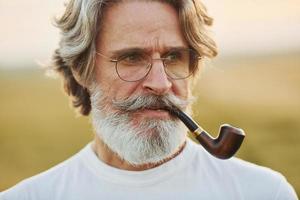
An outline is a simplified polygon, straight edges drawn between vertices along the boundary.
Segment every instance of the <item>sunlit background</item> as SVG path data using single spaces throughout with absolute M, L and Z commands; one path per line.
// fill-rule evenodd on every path
M 269 167 L 282 173 L 300 195 L 300 0 L 221 0 L 205 0 L 209 13 L 216 19 L 211 32 L 218 44 L 220 52 L 218 58 L 208 63 L 194 92 L 199 97 L 194 106 L 194 117 L 201 125 L 214 135 L 218 132 L 218 127 L 223 123 L 229 123 L 243 128 L 248 135 L 237 156 L 255 163 Z M 70 108 L 68 98 L 63 94 L 59 79 L 52 79 L 44 76 L 44 71 L 37 63 L 46 63 L 58 43 L 58 32 L 51 23 L 52 18 L 63 11 L 64 2 L 60 0 L 43 1 L 37 0 L 18 1 L 14 0 L 6 1 L 0 0 L 0 185 L 0 191 L 12 186 L 21 180 L 45 170 L 71 156 L 92 139 L 93 135 L 88 117 L 76 117 L 74 111 Z

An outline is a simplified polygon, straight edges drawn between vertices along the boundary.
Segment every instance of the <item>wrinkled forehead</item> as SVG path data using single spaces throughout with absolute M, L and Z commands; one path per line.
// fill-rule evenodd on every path
M 106 9 L 102 19 L 101 25 L 102 27 L 98 38 L 97 47 L 101 49 L 106 48 L 114 49 L 123 45 L 124 47 L 129 45 L 136 46 L 151 46 L 157 48 L 161 48 L 166 45 L 187 46 L 182 34 L 179 22 L 178 14 L 174 7 L 169 4 L 158 1 L 125 1 L 112 5 Z

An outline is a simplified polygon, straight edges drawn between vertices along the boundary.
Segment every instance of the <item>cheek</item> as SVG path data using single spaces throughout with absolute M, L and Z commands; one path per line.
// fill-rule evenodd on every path
M 137 84 L 136 83 L 128 82 L 123 81 L 119 79 L 113 83 L 112 82 L 110 93 L 113 98 L 117 100 L 121 100 L 129 97 L 136 93 L 137 88 Z
M 174 81 L 173 84 L 172 89 L 175 95 L 183 99 L 188 99 L 188 98 L 190 95 L 189 89 L 189 85 L 190 85 L 188 80 L 176 80 L 178 81 Z
M 129 82 L 122 81 L 118 76 L 114 70 L 102 70 L 98 69 L 97 71 L 96 69 L 96 80 L 98 85 L 101 89 L 106 97 L 107 97 L 108 102 L 114 99 L 120 100 L 130 96 L 136 89 L 136 84 Z

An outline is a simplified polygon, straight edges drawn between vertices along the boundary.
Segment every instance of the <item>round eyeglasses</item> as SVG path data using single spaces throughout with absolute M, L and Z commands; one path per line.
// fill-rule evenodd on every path
M 155 60 L 161 60 L 163 63 L 165 72 L 169 78 L 176 80 L 188 78 L 197 69 L 199 60 L 202 58 L 195 50 L 191 49 L 178 49 L 174 50 L 170 50 L 159 58 L 153 58 L 148 54 L 143 51 L 139 50 L 130 50 L 121 54 L 114 59 L 106 56 L 98 52 L 95 53 L 107 59 L 111 62 L 114 62 L 116 71 L 120 79 L 129 82 L 133 82 L 141 80 L 145 78 L 149 73 L 152 67 L 152 62 Z

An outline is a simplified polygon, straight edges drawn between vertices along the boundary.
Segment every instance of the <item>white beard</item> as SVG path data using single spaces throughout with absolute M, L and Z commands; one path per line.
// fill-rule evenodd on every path
M 185 142 L 187 129 L 184 125 L 177 120 L 169 119 L 170 120 L 152 119 L 141 121 L 138 127 L 133 125 L 132 120 L 132 113 L 128 112 L 112 112 L 100 89 L 96 87 L 91 95 L 92 115 L 92 123 L 97 135 L 107 146 L 111 150 L 115 153 L 122 159 L 135 166 L 147 164 L 153 164 L 162 162 L 176 153 Z M 173 95 L 170 99 L 183 102 Z

